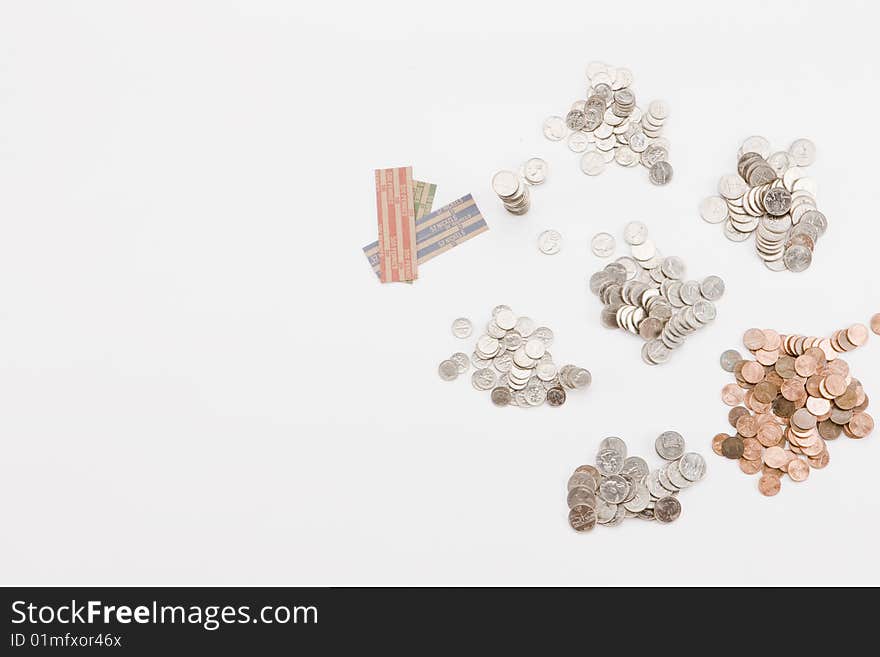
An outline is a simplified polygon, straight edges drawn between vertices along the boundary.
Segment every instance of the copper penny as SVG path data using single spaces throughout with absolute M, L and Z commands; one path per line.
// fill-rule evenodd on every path
M 714 452 L 720 456 L 723 456 L 723 452 L 721 447 L 723 442 L 730 437 L 729 435 L 724 433 L 720 433 L 713 437 L 712 442 L 712 448 Z
M 816 426 L 816 417 L 805 408 L 801 408 L 794 413 L 791 418 L 792 425 L 803 430 L 809 430 Z
M 831 408 L 831 402 L 823 397 L 815 397 L 811 396 L 807 398 L 806 406 L 807 410 L 818 418 L 830 412 Z
M 804 380 L 799 378 L 789 378 L 784 381 L 780 389 L 781 394 L 786 400 L 795 401 L 804 394 Z
M 775 370 L 779 375 L 785 379 L 793 378 L 796 374 L 795 365 L 795 358 L 791 356 L 786 355 L 780 357 L 774 365 Z
M 723 456 L 730 459 L 738 459 L 744 456 L 744 440 L 739 436 L 730 436 L 724 440 L 721 446 Z
M 756 385 L 753 391 L 753 397 L 759 402 L 763 404 L 769 404 L 775 399 L 779 392 L 779 390 L 771 383 L 765 380 Z
M 826 449 L 823 453 L 816 457 L 811 457 L 807 459 L 811 467 L 815 469 L 821 469 L 827 466 L 829 462 L 830 457 Z
M 787 462 L 787 458 L 783 449 L 777 446 L 765 448 L 763 455 L 763 462 L 768 466 L 772 468 L 779 468 Z
M 846 390 L 847 386 L 845 377 L 838 374 L 829 374 L 824 380 L 824 386 L 829 395 L 833 398 L 843 394 Z
M 721 398 L 724 403 L 729 406 L 737 406 L 742 403 L 744 396 L 744 392 L 740 387 L 735 384 L 727 384 L 722 389 Z
M 804 481 L 808 478 L 810 469 L 808 464 L 803 460 L 798 458 L 793 460 L 788 464 L 787 471 L 788 475 L 796 482 Z
M 874 422 L 872 416 L 863 412 L 855 413 L 848 424 L 848 428 L 855 438 L 864 438 L 874 429 Z
M 875 334 L 880 335 L 880 312 L 871 317 L 870 321 L 870 325 L 871 329 Z
M 742 440 L 743 444 L 743 449 L 742 458 L 752 461 L 759 460 L 761 459 L 763 447 L 761 443 L 756 438 L 746 438 Z
M 736 427 L 738 433 L 744 437 L 755 437 L 757 433 L 757 422 L 755 418 L 749 415 L 750 416 L 743 416 L 737 420 Z
M 780 349 L 782 342 L 781 337 L 775 330 L 769 329 L 764 329 L 762 332 L 764 336 L 764 344 L 762 348 L 766 350 L 775 351 Z
M 759 363 L 755 361 L 746 361 L 743 366 L 742 371 L 742 375 L 745 381 L 752 384 L 756 384 L 763 380 L 765 377 L 766 372 L 763 366 Z
M 867 342 L 869 334 L 867 328 L 862 324 L 856 324 L 846 329 L 846 337 L 854 346 L 858 347 L 863 345 Z
M 728 420 L 732 427 L 736 428 L 736 421 L 741 417 L 745 415 L 750 415 L 749 411 L 744 407 L 738 406 L 731 409 L 728 414 Z
M 817 365 L 816 360 L 812 357 L 805 354 L 798 357 L 795 361 L 795 369 L 798 375 L 805 377 L 812 376 L 815 372 Z
M 741 458 L 738 462 L 741 471 L 748 475 L 753 475 L 761 471 L 762 465 L 760 460 L 752 461 Z
M 772 408 L 774 414 L 781 418 L 790 418 L 797 409 L 795 401 L 786 399 L 782 397 L 777 397 L 777 399 L 773 401 Z
M 743 337 L 743 342 L 745 346 L 751 350 L 754 350 L 763 348 L 765 344 L 765 336 L 762 330 L 753 328 L 746 331 Z
M 782 437 L 783 433 L 781 427 L 774 423 L 768 423 L 761 425 L 757 432 L 757 439 L 760 444 L 766 447 L 771 447 L 778 444 Z
M 765 496 L 774 496 L 779 493 L 781 486 L 781 481 L 779 476 L 772 474 L 763 474 L 759 480 L 758 487 L 761 494 Z

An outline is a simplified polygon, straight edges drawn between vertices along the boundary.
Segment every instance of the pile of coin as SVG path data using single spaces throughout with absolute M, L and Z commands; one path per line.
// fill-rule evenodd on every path
M 552 330 L 536 324 L 531 318 L 524 316 L 517 317 L 507 305 L 499 305 L 494 308 L 485 333 L 478 338 L 472 356 L 459 352 L 439 364 L 438 373 L 443 380 L 453 380 L 467 371 L 472 362 L 475 368 L 471 378 L 473 387 L 481 391 L 490 391 L 491 401 L 497 406 L 535 407 L 547 402 L 551 406 L 560 406 L 566 402 L 567 390 L 587 388 L 593 380 L 588 370 L 572 365 L 557 367 L 548 349 L 555 339 Z M 471 323 L 465 318 L 458 318 L 452 325 L 453 335 L 463 339 L 471 335 Z
M 687 336 L 711 322 L 717 316 L 714 302 L 722 298 L 725 288 L 723 280 L 717 276 L 708 276 L 701 281 L 685 279 L 685 263 L 677 256 L 663 257 L 648 235 L 647 227 L 641 222 L 631 222 L 624 228 L 624 239 L 630 246 L 631 255 L 620 257 L 592 275 L 589 281 L 590 290 L 605 304 L 599 319 L 606 328 L 619 328 L 643 338 L 642 357 L 647 364 L 655 365 L 667 362 L 672 352 L 683 344 Z
M 809 139 L 796 139 L 786 151 L 771 152 L 770 144 L 764 137 L 754 136 L 745 140 L 738 152 L 737 174 L 726 174 L 720 179 L 718 189 L 720 195 L 706 198 L 700 205 L 700 215 L 708 223 L 723 223 L 725 237 L 734 242 L 746 241 L 754 232 L 756 252 L 771 271 L 804 271 L 811 265 L 814 247 L 827 228 L 827 218 L 816 208 L 816 182 L 808 176 L 805 168 L 814 162 L 816 149 Z
M 551 116 L 544 121 L 543 132 L 546 138 L 553 141 L 566 140 L 570 150 L 581 155 L 580 167 L 585 174 L 592 176 L 602 174 L 606 164 L 613 162 L 625 167 L 634 167 L 641 164 L 648 169 L 650 181 L 656 185 L 665 185 L 672 179 L 673 170 L 668 161 L 669 143 L 662 135 L 663 126 L 669 114 L 668 104 L 661 100 L 652 101 L 644 113 L 636 104 L 636 96 L 632 89 L 633 75 L 629 68 L 616 68 L 595 60 L 587 65 L 586 100 L 575 100 L 565 117 Z
M 748 475 L 761 473 L 757 488 L 765 497 L 779 493 L 784 474 L 797 482 L 807 480 L 811 468 L 821 469 L 829 464 L 826 442 L 838 438 L 842 433 L 851 438 L 864 438 L 873 430 L 874 421 L 867 411 L 868 399 L 860 382 L 851 375 L 849 365 L 838 355 L 864 345 L 868 338 L 868 329 L 861 323 L 835 332 L 830 338 L 780 334 L 772 330 L 751 328 L 744 333 L 743 342 L 755 359 L 743 359 L 736 350 L 724 351 L 720 360 L 723 369 L 734 374 L 736 382 L 724 386 L 721 394 L 723 402 L 732 407 L 727 417 L 736 434 L 719 433 L 713 438 L 712 447 L 717 454 L 738 461 L 740 469 Z
M 655 450 L 665 462 L 660 468 L 650 470 L 646 460 L 638 456 L 628 456 L 627 444 L 620 437 L 609 437 L 600 442 L 594 465 L 580 465 L 567 482 L 567 500 L 570 526 L 581 533 L 593 529 L 597 523 L 609 526 L 618 525 L 626 518 L 638 518 L 666 523 L 676 520 L 681 515 L 681 505 L 677 497 L 678 491 L 690 487 L 705 476 L 706 464 L 701 454 L 686 451 L 684 438 L 677 431 L 665 431 L 655 440 Z
M 523 215 L 530 209 L 530 195 L 529 186 L 544 184 L 547 176 L 548 168 L 546 161 L 538 157 L 533 157 L 525 162 L 518 173 L 508 170 L 500 170 L 494 174 L 491 183 L 494 192 L 498 195 L 507 211 L 515 215 Z

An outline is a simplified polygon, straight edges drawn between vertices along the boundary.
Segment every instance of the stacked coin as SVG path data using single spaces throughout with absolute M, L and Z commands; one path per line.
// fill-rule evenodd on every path
M 597 523 L 609 526 L 618 525 L 626 518 L 638 518 L 666 523 L 674 521 L 680 516 L 681 508 L 677 495 L 680 490 L 690 487 L 705 476 L 706 464 L 701 454 L 686 451 L 684 438 L 677 431 L 665 431 L 655 441 L 655 449 L 666 464 L 651 471 L 645 459 L 638 456 L 628 456 L 627 444 L 620 437 L 609 437 L 600 442 L 594 465 L 580 465 L 567 482 L 567 502 L 569 509 L 569 525 L 578 532 L 592 530 Z
M 603 172 L 607 163 L 614 161 L 625 167 L 635 167 L 640 163 L 649 170 L 649 180 L 656 185 L 666 185 L 671 179 L 673 171 L 668 161 L 669 143 L 661 134 L 664 123 L 669 114 L 668 105 L 662 101 L 652 101 L 645 113 L 636 105 L 636 96 L 632 89 L 633 76 L 630 70 L 622 67 L 617 68 L 595 61 L 587 65 L 587 99 L 575 101 L 563 119 L 559 116 L 548 117 L 543 124 L 543 135 L 554 142 L 566 139 L 570 150 L 581 155 L 580 167 L 585 174 L 595 176 Z
M 733 407 L 727 417 L 736 434 L 719 433 L 713 438 L 712 447 L 717 454 L 738 461 L 740 469 L 747 474 L 762 473 L 757 487 L 763 495 L 772 496 L 779 492 L 783 476 L 787 474 L 794 482 L 808 479 L 810 468 L 821 469 L 829 464 L 826 442 L 838 438 L 842 432 L 850 438 L 863 438 L 873 430 L 874 421 L 867 411 L 868 399 L 860 382 L 851 375 L 849 366 L 838 354 L 853 350 L 868 340 L 868 330 L 864 325 L 858 324 L 836 332 L 829 338 L 779 334 L 774 330 L 748 329 L 742 340 L 756 360 L 743 359 L 736 350 L 725 351 L 721 357 L 721 367 L 734 375 L 736 382 L 723 387 L 721 395 L 724 403 Z
M 518 173 L 507 170 L 498 171 L 492 178 L 492 188 L 499 197 L 507 211 L 516 215 L 523 215 L 530 209 L 530 195 L 529 186 L 534 186 L 542 184 L 546 181 L 548 166 L 547 162 L 539 157 L 532 157 L 521 166 Z
M 453 380 L 466 371 L 472 362 L 475 368 L 471 381 L 476 390 L 490 391 L 491 401 L 498 406 L 534 407 L 546 402 L 551 406 L 560 406 L 566 402 L 567 390 L 587 388 L 593 378 L 588 370 L 572 365 L 556 366 L 548 349 L 555 339 L 552 330 L 538 325 L 530 317 L 517 317 L 507 305 L 499 305 L 494 308 L 485 333 L 478 338 L 472 356 L 461 353 L 455 354 L 439 365 L 439 376 L 445 380 Z
M 827 219 L 817 210 L 815 181 L 806 175 L 806 167 L 815 161 L 815 146 L 808 139 L 799 139 L 792 143 L 788 150 L 771 153 L 770 143 L 764 137 L 754 136 L 745 140 L 738 152 L 737 174 L 723 175 L 719 182 L 719 195 L 706 198 L 700 205 L 700 215 L 709 223 L 724 223 L 724 235 L 734 242 L 746 241 L 754 232 L 756 250 L 766 266 L 773 271 L 803 271 L 810 266 L 815 245 L 827 228 Z
M 723 280 L 716 276 L 708 276 L 701 281 L 685 280 L 685 263 L 677 256 L 663 257 L 649 237 L 647 228 L 642 222 L 631 222 L 624 229 L 624 239 L 630 246 L 631 256 L 622 256 L 591 276 L 589 283 L 590 290 L 605 304 L 600 316 L 601 323 L 608 328 L 621 328 L 646 340 L 642 350 L 643 361 L 652 365 L 667 362 L 672 352 L 683 344 L 687 336 L 711 322 L 716 316 L 715 302 L 723 296 L 725 287 Z

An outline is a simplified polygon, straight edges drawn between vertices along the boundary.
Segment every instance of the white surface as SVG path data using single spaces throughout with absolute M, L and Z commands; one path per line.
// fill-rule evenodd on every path
M 879 230 L 876 215 L 878 133 L 871 120 L 878 101 L 874 3 L 739 2 L 712 10 L 669 3 L 583 4 L 381 3 L 204 2 L 84 3 L 4 2 L 0 7 L 0 410 L 1 578 L 4 583 L 517 584 L 879 584 L 876 471 L 880 462 L 880 436 L 831 444 L 832 465 L 769 500 L 758 495 L 755 479 L 711 453 L 710 438 L 727 427 L 718 356 L 752 326 L 824 334 L 880 311 L 876 278 Z M 588 250 L 594 232 L 613 231 L 622 254 L 622 227 L 632 218 L 644 220 L 662 251 L 683 256 L 693 277 L 719 273 L 729 285 L 715 324 L 694 338 L 662 369 L 643 365 L 636 338 L 604 330 L 584 281 L 601 263 Z M 745 137 L 758 133 L 780 148 L 805 135 L 818 145 L 819 205 L 831 221 L 811 269 L 802 275 L 771 274 L 757 261 L 752 244 L 732 244 L 698 216 L 698 204 L 734 166 L 735 150 Z M 577 536 L 566 524 L 565 480 L 607 434 L 618 434 L 654 465 L 653 438 L 674 427 L 709 461 L 709 478 L 682 494 L 683 516 L 673 527 L 638 522 Z M 505 303 L 556 331 L 555 358 L 591 368 L 595 385 L 560 409 L 496 409 L 465 380 L 444 384 L 435 373 L 440 360 L 473 344 L 452 338 L 449 324 L 462 314 L 481 327 L 497 303 Z M 591 58 L 631 67 L 640 104 L 658 97 L 669 101 L 674 181 L 665 189 L 650 186 L 645 170 L 611 167 L 599 178 L 584 177 L 567 145 L 544 140 L 540 123 L 579 97 Z M 416 285 L 378 285 L 359 249 L 376 237 L 372 168 L 407 164 L 438 187 L 437 206 L 472 191 L 492 230 L 424 266 Z M 532 154 L 547 158 L 551 173 L 522 219 L 506 215 L 487 184 L 495 169 L 517 166 Z M 880 398 L 877 336 L 848 359 L 870 395 Z M 540 255 L 535 237 L 552 226 L 566 239 L 558 256 Z

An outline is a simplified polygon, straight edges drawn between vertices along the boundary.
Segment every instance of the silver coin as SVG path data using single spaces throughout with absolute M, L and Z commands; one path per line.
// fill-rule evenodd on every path
M 808 166 L 814 163 L 816 155 L 816 148 L 814 143 L 810 140 L 801 138 L 794 141 L 789 148 L 789 153 L 794 163 L 798 166 Z
M 710 196 L 703 200 L 700 205 L 700 214 L 704 221 L 714 224 L 720 223 L 729 217 L 729 210 L 726 201 L 721 196 Z
M 812 251 L 805 246 L 795 245 L 786 249 L 784 253 L 783 260 L 786 268 L 793 272 L 801 272 L 809 268 L 812 258 Z
M 596 505 L 597 522 L 601 524 L 610 524 L 616 516 L 618 509 L 618 505 L 609 503 L 600 497 L 597 497 L 597 507 Z
M 548 171 L 548 165 L 544 159 L 537 157 L 533 157 L 526 161 L 524 165 L 524 176 L 527 181 L 536 185 L 545 182 Z
M 505 352 L 498 355 L 491 361 L 496 370 L 502 373 L 509 372 L 513 365 L 513 358 L 510 352 Z
M 531 336 L 540 340 L 544 343 L 545 348 L 549 348 L 553 344 L 554 336 L 553 332 L 551 329 L 542 326 L 535 329 Z
M 568 136 L 567 141 L 568 148 L 573 152 L 578 153 L 584 152 L 589 147 L 589 138 L 586 133 L 579 131 L 577 132 L 573 132 Z
M 456 363 L 458 369 L 458 373 L 461 374 L 465 372 L 469 369 L 471 363 L 469 358 L 466 353 L 458 352 L 451 355 L 449 359 Z
M 540 381 L 535 381 L 527 385 L 524 391 L 526 399 L 529 405 L 536 406 L 543 404 L 547 397 L 547 390 Z
M 494 174 L 491 183 L 494 192 L 500 197 L 510 197 L 516 194 L 520 187 L 520 180 L 517 174 L 508 170 L 501 170 Z
M 667 496 L 657 500 L 655 504 L 654 515 L 655 519 L 660 522 L 667 523 L 674 521 L 681 515 L 681 504 L 675 497 Z
M 684 453 L 685 447 L 685 442 L 681 434 L 675 431 L 665 431 L 659 435 L 655 442 L 655 449 L 661 458 L 671 461 L 681 458 Z
M 679 468 L 683 476 L 690 481 L 695 482 L 700 480 L 705 476 L 706 468 L 706 462 L 700 454 L 694 452 L 690 452 L 683 455 L 679 462 Z
M 564 138 L 568 130 L 564 120 L 558 116 L 550 116 L 543 122 L 543 133 L 546 138 L 553 141 L 558 141 Z
M 624 459 L 626 459 L 628 450 L 625 441 L 618 437 L 614 436 L 610 436 L 602 440 L 599 445 L 599 451 L 612 450 L 616 452 Z
M 737 174 L 729 174 L 721 177 L 718 187 L 719 194 L 726 199 L 737 199 L 742 197 L 749 189 L 748 184 Z
M 541 253 L 548 255 L 554 255 L 560 253 L 562 242 L 562 236 L 558 231 L 551 229 L 542 232 L 538 238 L 538 247 Z
M 627 496 L 629 491 L 629 486 L 625 478 L 618 474 L 611 474 L 603 479 L 599 486 L 599 496 L 608 503 L 615 504 L 619 504 L 623 503 Z
M 666 185 L 671 181 L 673 174 L 672 166 L 667 161 L 660 161 L 651 166 L 649 173 L 649 178 L 652 183 L 656 185 Z
M 469 337 L 472 333 L 472 322 L 467 318 L 461 317 L 454 320 L 451 328 L 453 335 L 457 338 L 463 339 Z
M 506 331 L 513 329 L 516 324 L 517 319 L 514 313 L 509 308 L 505 308 L 494 314 L 494 321 L 500 328 Z
M 438 373 L 441 379 L 445 381 L 451 381 L 457 378 L 459 373 L 459 369 L 457 363 L 452 360 L 448 359 L 441 362 L 438 368 Z
M 627 244 L 632 245 L 640 245 L 644 243 L 648 236 L 648 230 L 646 225 L 640 221 L 631 221 L 624 226 L 624 239 Z
M 489 368 L 483 368 L 475 371 L 472 375 L 472 384 L 475 389 L 482 391 L 486 391 L 495 387 L 496 381 L 496 376 L 494 371 Z
M 591 243 L 591 249 L 594 254 L 595 255 L 603 258 L 611 256 L 614 252 L 616 245 L 615 238 L 610 234 L 606 232 L 600 232 L 593 237 Z
M 700 283 L 700 291 L 704 298 L 713 302 L 721 299 L 725 291 L 725 285 L 723 280 L 719 276 L 711 275 L 703 279 Z
M 623 503 L 624 508 L 630 512 L 637 513 L 644 511 L 647 507 L 650 500 L 650 493 L 646 484 L 640 482 L 635 485 L 635 493 L 631 499 Z
M 580 163 L 581 168 L 584 173 L 591 176 L 595 176 L 601 174 L 605 168 L 605 160 L 598 152 L 592 151 L 588 151 L 582 155 Z
M 490 396 L 491 400 L 494 405 L 502 407 L 510 405 L 512 398 L 512 393 L 510 389 L 506 387 L 497 387 L 492 390 Z
M 723 352 L 720 357 L 720 364 L 723 370 L 729 372 L 733 372 L 736 364 L 742 360 L 741 354 L 735 350 L 731 349 Z
M 789 167 L 793 165 L 793 160 L 787 152 L 779 151 L 774 153 L 767 158 L 767 162 L 776 173 L 777 177 L 781 177 Z
M 585 505 L 595 509 L 597 501 L 596 496 L 593 490 L 589 488 L 581 486 L 577 486 L 569 490 L 567 498 L 567 503 L 570 508 L 581 505 Z
M 585 472 L 577 471 L 568 479 L 566 491 L 570 492 L 577 488 L 585 488 L 595 492 L 598 488 L 598 483 L 590 472 Z
M 529 317 L 523 316 L 518 318 L 515 324 L 515 330 L 524 338 L 531 336 L 537 327 L 536 323 Z
M 759 154 L 763 158 L 765 159 L 770 156 L 770 146 L 769 142 L 766 138 L 759 136 L 753 136 L 746 139 L 743 143 L 740 150 L 744 154 L 750 152 Z
M 642 458 L 638 456 L 630 456 L 625 459 L 623 468 L 621 474 L 629 476 L 636 481 L 640 481 L 649 474 L 649 468 L 647 462 Z
M 596 466 L 600 473 L 607 476 L 620 473 L 623 467 L 626 455 L 619 452 L 613 449 L 604 449 L 599 451 L 596 457 Z

